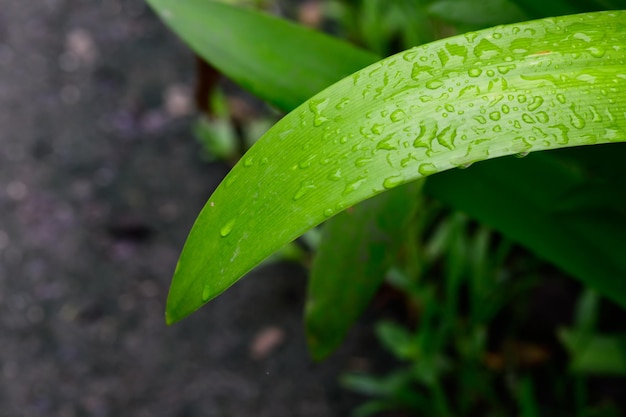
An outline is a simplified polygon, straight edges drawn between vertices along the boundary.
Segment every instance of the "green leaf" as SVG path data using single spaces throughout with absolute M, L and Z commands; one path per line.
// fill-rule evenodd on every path
M 321 360 L 329 354 L 338 346 L 353 323 L 362 313 L 384 279 L 386 272 L 392 265 L 400 249 L 413 229 L 409 227 L 418 205 L 418 195 L 423 182 L 415 182 L 395 189 L 359 204 L 349 211 L 345 211 L 330 219 L 323 228 L 322 239 L 314 260 L 308 287 L 305 320 L 309 350 L 314 360 Z
M 325 35 L 265 14 L 208 0 L 147 0 L 164 21 L 199 55 L 243 87 L 283 110 L 291 110 L 319 91 L 356 70 L 377 60 L 377 56 Z
M 593 10 L 581 10 L 569 0 L 553 0 L 549 1 L 541 0 L 515 0 L 516 3 L 532 17 L 537 18 L 548 16 L 554 16 L 578 13 L 591 11 Z
M 277 249 L 333 215 L 365 199 L 402 184 L 439 172 L 489 158 L 571 146 L 626 141 L 626 12 L 607 12 L 564 17 L 498 27 L 434 42 L 387 58 L 341 81 L 306 102 L 276 124 L 232 170 L 211 197 L 193 227 L 178 264 L 168 298 L 167 319 L 170 323 L 186 316 L 223 291 Z
M 515 0 L 515 2 L 533 18 L 549 17 L 569 14 L 607 10 L 618 10 L 624 7 L 623 0 L 552 0 L 548 1 L 542 0 Z
M 554 154 L 546 153 L 528 156 L 522 160 L 506 159 L 487 161 L 470 168 L 471 176 L 459 171 L 450 171 L 430 178 L 425 187 L 425 192 L 440 200 L 464 211 L 473 217 L 529 248 L 539 256 L 545 258 L 620 304 L 626 305 L 626 293 L 625 289 L 626 265 L 624 237 L 626 233 L 626 216 L 609 208 L 599 213 L 585 208 L 565 212 L 559 207 L 570 198 L 571 193 L 587 181 L 577 169 L 573 170 Z M 615 199 L 619 199 L 620 187 L 615 187 L 612 194 Z M 506 171 L 507 177 L 492 174 Z M 615 144 L 610 147 L 624 148 L 623 144 Z M 587 149 L 591 153 L 597 149 Z M 536 187 L 540 182 L 544 187 Z
M 446 21 L 468 25 L 485 26 L 497 24 L 518 22 L 529 18 L 522 10 L 509 0 L 439 0 L 430 5 L 428 10 L 431 15 Z
M 626 335 L 622 334 L 614 335 L 603 335 L 599 334 L 587 336 L 570 329 L 564 329 L 559 332 L 559 337 L 571 356 L 571 368 L 574 372 L 578 372 L 592 374 L 599 374 L 626 375 Z

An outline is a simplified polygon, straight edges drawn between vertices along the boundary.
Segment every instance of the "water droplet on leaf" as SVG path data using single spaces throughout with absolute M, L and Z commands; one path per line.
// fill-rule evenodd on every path
M 540 107 L 543 104 L 544 100 L 541 96 L 534 96 L 531 102 L 528 106 L 528 110 L 530 111 L 534 111 Z
M 472 68 L 468 70 L 468 74 L 470 77 L 474 77 L 474 78 L 479 76 L 482 74 L 482 70 L 479 68 Z
M 329 102 L 328 98 L 324 99 L 313 99 L 309 100 L 309 110 L 313 113 L 314 117 L 314 126 L 318 127 L 329 120 L 329 119 L 323 116 L 322 112 L 327 106 Z
M 437 80 L 431 80 L 426 83 L 426 88 L 433 90 L 435 90 L 441 87 L 443 84 L 441 81 Z
M 386 178 L 383 182 L 383 187 L 386 189 L 391 189 L 396 187 L 403 183 L 403 176 L 399 175 L 394 175 L 396 176 L 391 176 Z
M 431 163 L 422 163 L 418 168 L 418 172 L 423 176 L 427 176 L 435 173 L 438 172 L 438 171 L 435 165 Z
M 398 122 L 404 119 L 406 116 L 405 112 L 401 109 L 396 109 L 398 110 L 393 111 L 390 116 L 390 120 L 393 122 Z
M 232 219 L 226 223 L 220 230 L 220 235 L 223 237 L 227 237 L 232 231 L 236 221 L 235 219 Z
M 316 187 L 314 185 L 308 182 L 304 182 L 296 192 L 293 197 L 293 201 L 297 201 L 299 200 Z

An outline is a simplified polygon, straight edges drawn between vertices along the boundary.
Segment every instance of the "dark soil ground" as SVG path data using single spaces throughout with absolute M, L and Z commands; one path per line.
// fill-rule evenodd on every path
M 179 325 L 165 326 L 164 305 L 170 278 L 184 239 L 203 203 L 228 169 L 224 165 L 203 163 L 191 133 L 194 62 L 191 53 L 158 21 L 142 0 L 2 0 L 0 7 L 0 305 L 0 417 L 37 416 L 125 416 L 218 417 L 345 416 L 358 399 L 337 385 L 337 374 L 369 363 L 360 358 L 374 343 L 368 325 L 357 327 L 341 350 L 322 365 L 312 364 L 307 354 L 301 320 L 306 274 L 301 267 L 285 264 L 260 269 Z M 259 336 L 275 343 L 259 347 Z

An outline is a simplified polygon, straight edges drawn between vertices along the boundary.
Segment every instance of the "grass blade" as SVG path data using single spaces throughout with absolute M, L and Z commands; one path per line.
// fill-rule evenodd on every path
M 373 297 L 410 233 L 417 232 L 409 225 L 417 210 L 422 182 L 417 182 L 391 190 L 339 214 L 326 223 L 322 233 L 322 239 L 313 264 L 308 288 L 305 320 L 309 350 L 314 360 L 321 360 L 338 347 L 349 329 Z
M 391 188 L 441 171 L 500 156 L 581 145 L 626 141 L 626 12 L 601 12 L 502 26 L 439 41 L 389 57 L 343 80 L 309 100 L 277 123 L 240 161 L 213 194 L 194 225 L 177 266 L 167 303 L 167 319 L 170 323 L 182 318 L 219 294 L 274 251 L 312 227 L 348 207 Z

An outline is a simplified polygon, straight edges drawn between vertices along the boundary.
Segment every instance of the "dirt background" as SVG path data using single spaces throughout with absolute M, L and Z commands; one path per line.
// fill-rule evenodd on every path
M 323 364 L 312 364 L 307 355 L 301 320 L 306 272 L 296 265 L 282 264 L 260 269 L 179 325 L 168 327 L 164 324 L 164 304 L 171 275 L 188 230 L 210 193 L 228 170 L 224 165 L 203 163 L 191 133 L 194 62 L 191 53 L 158 21 L 142 0 L 1 0 L 0 13 L 0 417 L 39 416 L 165 416 L 182 417 L 345 416 L 359 399 L 337 385 L 337 377 L 342 371 L 375 367 L 365 356 L 375 343 L 366 323 L 358 326 L 340 351 Z

